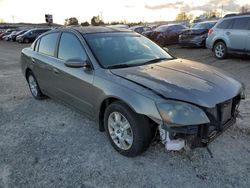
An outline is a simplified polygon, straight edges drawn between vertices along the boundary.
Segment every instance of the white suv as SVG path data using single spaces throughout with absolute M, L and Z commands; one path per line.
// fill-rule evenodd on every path
M 208 38 L 206 40 L 206 47 L 212 50 L 218 59 L 225 59 L 228 53 L 245 54 L 250 55 L 250 15 L 243 15 L 241 16 L 237 16 L 225 18 L 220 20 L 213 28 L 209 30 Z

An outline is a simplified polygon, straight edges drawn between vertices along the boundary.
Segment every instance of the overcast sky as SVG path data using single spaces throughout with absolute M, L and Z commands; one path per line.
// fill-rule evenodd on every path
M 174 20 L 177 14 L 181 11 L 191 12 L 195 15 L 200 15 L 202 11 L 211 10 L 211 9 L 221 11 L 222 5 L 224 12 L 237 12 L 242 5 L 247 5 L 250 9 L 250 0 L 71 0 L 67 1 L 57 0 L 0 0 L 0 18 L 7 22 L 28 22 L 39 23 L 44 22 L 44 14 L 52 14 L 55 23 L 63 24 L 65 18 L 74 17 L 78 18 L 79 22 L 88 21 L 94 16 L 102 14 L 103 19 L 105 22 L 126 20 L 131 22 L 146 21 L 150 22 L 155 21 L 168 20 L 166 21 Z

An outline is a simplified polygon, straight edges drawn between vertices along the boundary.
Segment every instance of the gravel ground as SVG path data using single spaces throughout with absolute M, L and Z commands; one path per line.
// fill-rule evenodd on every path
M 146 188 L 163 187 L 250 187 L 250 116 L 250 103 L 249 98 L 241 103 L 241 116 L 238 120 L 236 125 L 230 128 L 208 146 L 213 154 L 213 159 L 205 148 L 196 149 L 190 152 L 167 152 L 161 144 L 153 144 L 147 152 L 136 158 L 127 158 L 120 155 L 113 149 L 104 133 L 99 132 L 97 124 L 84 116 L 50 99 L 38 101 L 32 98 L 25 80 L 21 73 L 19 62 L 20 52 L 25 45 L 9 42 L 0 41 L 0 187 L 12 188 L 17 187 L 90 187 L 142 187 Z M 210 51 L 205 49 L 188 49 L 171 46 L 170 51 L 176 56 L 193 60 L 219 67 L 231 73 L 239 80 L 246 84 L 247 93 L 250 94 L 250 59 L 235 57 L 221 61 L 216 60 Z

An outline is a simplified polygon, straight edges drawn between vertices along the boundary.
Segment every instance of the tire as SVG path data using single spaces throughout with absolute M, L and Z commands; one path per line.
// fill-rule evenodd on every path
M 227 55 L 227 47 L 224 42 L 217 42 L 214 46 L 213 51 L 216 58 L 221 59 L 225 59 Z
M 115 102 L 110 105 L 106 108 L 104 115 L 104 124 L 105 130 L 110 141 L 112 146 L 121 154 L 128 157 L 134 157 L 144 152 L 149 146 L 153 137 L 153 132 L 151 127 L 147 118 L 141 115 L 137 114 L 128 107 L 128 106 L 121 102 Z M 120 114 L 120 124 L 115 126 L 116 122 L 117 124 L 116 118 L 117 114 Z M 120 130 L 120 132 L 117 131 Z
M 26 37 L 23 41 L 25 42 L 23 43 L 29 43 L 31 41 L 27 38 Z
M 27 74 L 27 80 L 29 87 L 31 93 L 34 98 L 38 100 L 42 100 L 42 99 L 46 98 L 44 94 L 41 91 L 37 81 L 34 75 L 30 70 Z

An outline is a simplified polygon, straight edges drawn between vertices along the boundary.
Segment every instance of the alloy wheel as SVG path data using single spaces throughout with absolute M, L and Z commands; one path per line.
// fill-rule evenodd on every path
M 218 58 L 222 58 L 225 54 L 225 50 L 226 51 L 224 46 L 222 44 L 218 44 L 215 48 L 215 53 Z
M 133 134 L 131 126 L 127 119 L 119 112 L 113 112 L 109 115 L 108 120 L 108 131 L 110 136 L 113 141 L 120 149 L 125 150 L 129 150 L 133 143 Z
M 38 94 L 38 87 L 37 83 L 35 79 L 32 75 L 29 75 L 28 80 L 29 85 L 31 92 L 34 96 L 37 96 Z

